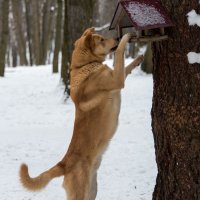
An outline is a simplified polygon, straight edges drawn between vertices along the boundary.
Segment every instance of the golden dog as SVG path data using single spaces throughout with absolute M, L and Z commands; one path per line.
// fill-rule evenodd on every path
M 73 136 L 67 152 L 63 159 L 55 166 L 39 175 L 38 177 L 32 178 L 29 175 L 27 165 L 23 164 L 20 169 L 20 176 L 23 186 L 32 191 L 40 190 L 47 185 L 49 181 L 56 177 L 64 176 L 64 181 L 63 186 L 66 191 L 68 200 L 95 200 L 97 192 L 97 170 L 100 165 L 102 155 L 109 143 L 109 142 L 116 130 L 118 122 L 118 118 L 120 110 L 120 91 L 124 86 L 126 76 L 137 66 L 142 62 L 143 56 L 138 57 L 129 65 L 125 69 L 124 64 L 124 53 L 125 47 L 131 36 L 128 34 L 124 35 L 118 46 L 116 40 L 112 39 L 106 39 L 100 35 L 96 34 L 94 28 L 88 28 L 83 34 L 75 43 L 75 47 L 72 55 L 71 72 L 71 97 L 75 105 L 76 109 Z M 117 47 L 114 60 L 114 71 L 102 63 L 107 55 L 116 47 Z

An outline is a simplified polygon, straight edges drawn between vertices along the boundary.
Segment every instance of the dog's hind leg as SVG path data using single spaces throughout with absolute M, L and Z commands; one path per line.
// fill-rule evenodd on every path
M 89 193 L 91 181 L 90 174 L 89 170 L 85 167 L 86 168 L 79 166 L 81 167 L 76 167 L 76 169 L 73 169 L 69 174 L 65 175 L 63 186 L 66 192 L 67 196 L 67 200 L 89 200 Z
M 97 173 L 96 171 L 93 175 L 91 185 L 89 197 L 89 200 L 95 200 L 97 195 Z
M 95 163 L 94 167 L 93 168 L 93 172 L 91 184 L 90 193 L 89 200 L 95 200 L 97 195 L 97 188 L 98 190 L 97 186 L 98 188 L 97 179 L 97 171 L 100 166 L 102 158 L 100 157 L 102 156 L 100 156 Z

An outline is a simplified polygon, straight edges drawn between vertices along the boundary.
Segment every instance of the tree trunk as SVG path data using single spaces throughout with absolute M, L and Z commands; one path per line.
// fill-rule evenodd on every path
M 11 48 L 12 48 L 12 67 L 16 67 L 17 65 L 17 48 L 14 44 Z
M 69 95 L 69 69 L 71 56 L 73 49 L 73 45 L 75 41 L 79 38 L 85 29 L 92 26 L 94 0 L 65 0 L 65 13 L 64 32 L 63 39 L 64 39 L 62 51 L 62 62 L 61 73 L 61 77 L 63 81 L 66 86 L 66 90 Z
M 25 10 L 26 8 L 25 14 L 26 22 L 27 34 L 27 38 L 29 53 L 29 61 L 31 66 L 33 65 L 33 61 L 32 50 L 33 46 L 32 48 L 31 34 L 32 30 L 31 29 L 31 10 L 30 5 L 31 7 L 30 0 L 25 0 Z
M 0 38 L 1 40 L 2 30 L 2 1 L 4 0 L 0 0 L 0 12 L 1 10 L 0 15 Z
M 73 49 L 73 45 L 75 41 L 76 40 L 80 37 L 85 29 L 90 27 L 92 26 L 93 12 L 93 8 L 94 4 L 93 0 L 69 0 L 68 13 L 68 19 L 69 23 L 69 27 L 74 27 L 69 29 L 70 39 L 71 37 L 70 44 L 70 51 L 71 53 Z
M 62 51 L 62 55 L 61 72 L 61 77 L 62 81 L 66 87 L 66 91 L 69 96 L 69 72 L 70 60 L 69 43 L 69 37 L 68 20 L 68 1 L 70 0 L 65 0 L 64 3 L 65 12 L 64 17 L 64 27 L 63 38 Z
M 56 28 L 55 45 L 54 51 L 53 64 L 53 73 L 57 73 L 58 72 L 58 68 L 59 54 L 61 46 L 61 41 L 62 19 L 62 2 L 64 1 L 60 0 L 57 0 L 57 11 Z
M 41 40 L 41 49 L 40 60 L 40 64 L 42 64 L 44 65 L 47 58 L 48 50 L 50 46 L 50 42 L 51 30 L 52 23 L 54 10 L 52 9 L 53 3 L 54 0 L 47 0 L 44 2 L 42 15 L 43 15 L 42 25 Z
M 196 26 L 189 26 L 186 15 L 193 9 L 200 13 L 199 0 L 192 0 L 188 1 L 182 0 L 162 0 L 163 5 L 168 9 L 170 15 L 175 23 L 175 27 L 167 31 L 169 37 L 168 41 L 153 44 L 153 55 L 154 67 L 153 71 L 154 87 L 152 114 L 152 125 L 155 144 L 156 158 L 158 169 L 156 184 L 153 195 L 154 200 L 200 200 L 200 135 L 200 68 L 199 64 L 189 64 L 187 57 L 188 52 L 200 52 L 200 27 Z
M 41 4 L 41 0 L 37 1 L 36 0 L 32 0 L 31 2 L 32 10 L 32 38 L 33 50 L 34 60 L 34 64 L 39 65 L 40 65 L 40 57 L 41 53 L 40 40 L 41 35 L 40 34 L 40 16 L 39 11 L 40 9 L 39 4 Z
M 8 22 L 9 6 L 9 0 L 3 0 L 2 5 L 2 11 L 1 9 L 2 15 L 2 29 L 1 27 L 2 32 L 0 40 L 0 76 L 4 77 L 5 66 L 5 62 L 6 54 L 8 39 Z
M 28 65 L 28 62 L 26 56 L 26 41 L 23 28 L 22 25 L 23 23 L 21 10 L 23 9 L 19 7 L 22 7 L 22 2 L 17 0 L 12 0 L 12 7 L 13 15 L 15 30 L 17 41 L 18 48 L 20 59 L 20 65 Z

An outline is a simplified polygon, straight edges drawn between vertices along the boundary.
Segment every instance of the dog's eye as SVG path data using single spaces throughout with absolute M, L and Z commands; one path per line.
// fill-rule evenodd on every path
M 101 42 L 105 41 L 104 40 L 104 38 L 101 38 Z

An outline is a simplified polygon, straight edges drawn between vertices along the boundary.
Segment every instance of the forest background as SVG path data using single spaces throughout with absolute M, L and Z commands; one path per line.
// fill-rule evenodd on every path
M 116 31 L 109 31 L 109 24 L 111 21 L 118 2 L 118 0 L 36 0 L 0 0 L 0 76 L 4 76 L 5 67 L 27 66 L 52 64 L 52 72 L 56 74 L 59 70 L 59 61 L 61 61 L 61 79 L 68 89 L 69 81 L 69 69 L 72 50 L 74 41 L 79 37 L 85 29 L 92 26 L 97 27 L 96 30 L 107 37 L 116 37 Z M 138 44 L 130 44 L 127 49 L 126 56 L 135 57 L 139 49 Z M 152 64 L 149 64 L 149 68 L 143 67 L 147 72 L 151 72 Z M 149 63 L 151 62 L 151 51 L 150 54 L 150 59 Z

